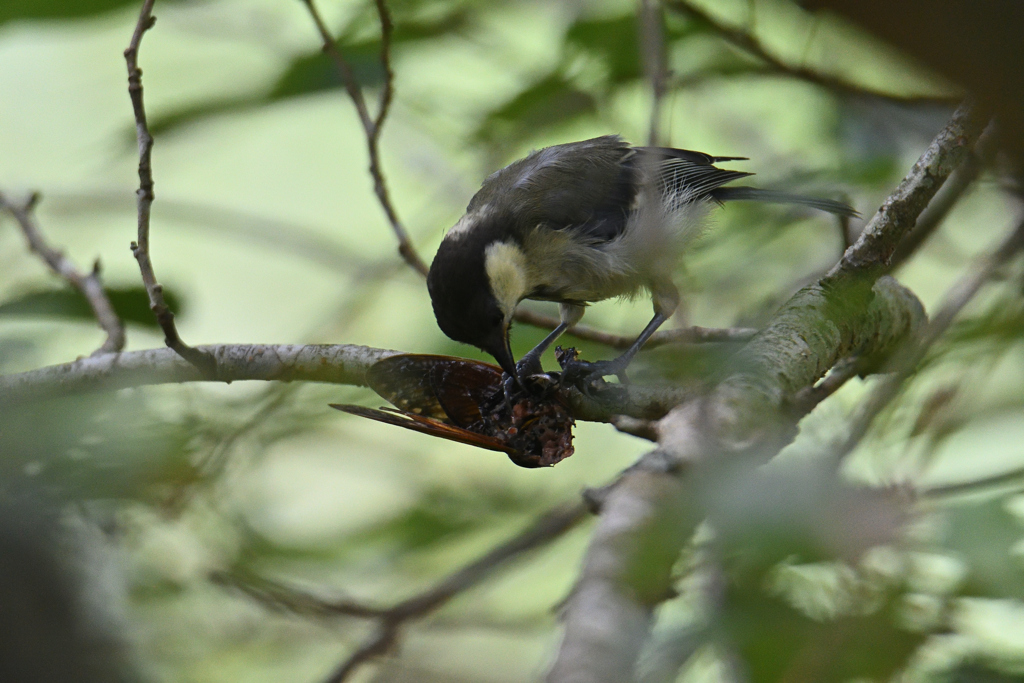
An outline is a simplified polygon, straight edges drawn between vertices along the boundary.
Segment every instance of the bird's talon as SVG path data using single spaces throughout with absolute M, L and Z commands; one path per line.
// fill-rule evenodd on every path
M 563 382 L 575 386 L 586 394 L 592 395 L 606 384 L 604 377 L 615 375 L 623 385 L 629 381 L 625 373 L 625 369 L 621 363 L 616 360 L 591 362 L 572 359 L 565 364 L 563 374 Z
M 513 402 L 513 397 L 520 388 L 517 378 L 505 375 L 505 378 L 502 384 L 503 388 L 504 403 L 507 410 L 511 413 Z
M 516 365 L 517 377 L 524 378 L 543 374 L 543 369 L 539 355 L 533 355 L 528 352 Z

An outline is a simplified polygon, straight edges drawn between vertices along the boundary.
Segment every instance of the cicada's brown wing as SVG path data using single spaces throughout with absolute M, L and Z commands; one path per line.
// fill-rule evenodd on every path
M 383 359 L 374 364 L 367 373 L 368 385 L 383 398 L 403 411 L 441 420 L 447 419 L 447 414 L 439 401 L 431 382 L 431 371 L 440 359 L 447 359 L 451 357 L 419 354 L 400 354 Z
M 461 427 L 469 427 L 484 420 L 485 412 L 502 389 L 502 370 L 498 367 L 486 363 L 464 359 L 448 359 L 434 364 L 430 372 L 430 380 L 435 396 L 451 422 Z
M 431 418 L 403 411 L 380 410 L 356 405 L 340 404 L 330 404 L 331 407 L 350 414 L 356 415 L 430 435 L 465 444 L 518 456 L 518 452 L 499 439 L 474 432 Z

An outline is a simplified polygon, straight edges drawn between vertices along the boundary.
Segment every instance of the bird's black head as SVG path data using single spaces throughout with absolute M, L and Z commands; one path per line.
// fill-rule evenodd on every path
M 508 315 L 501 307 L 491 288 L 486 268 L 485 243 L 475 234 L 459 235 L 453 230 L 442 242 L 432 263 L 427 279 L 428 288 L 435 316 L 440 329 L 452 339 L 477 346 L 493 356 L 506 373 L 515 377 L 515 363 L 509 345 Z

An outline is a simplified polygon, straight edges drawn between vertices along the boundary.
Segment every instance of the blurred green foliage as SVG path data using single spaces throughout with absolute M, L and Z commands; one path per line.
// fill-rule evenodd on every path
M 78 290 L 68 288 L 59 290 L 51 289 L 24 293 L 0 303 L 0 317 L 46 317 L 71 320 L 89 321 L 94 319 L 94 315 L 86 299 Z M 160 328 L 150 309 L 148 295 L 144 287 L 140 286 L 119 288 L 107 287 L 106 292 L 115 311 L 123 321 L 155 329 Z M 164 288 L 165 303 L 180 314 L 183 310 L 181 298 L 172 291 Z
M 112 11 L 132 7 L 138 7 L 138 3 L 131 0 L 6 0 L 0 8 L 0 24 L 17 20 L 48 20 L 95 17 Z
M 154 681 L 320 681 L 359 643 L 365 623 L 337 616 L 299 617 L 210 580 L 228 569 L 272 579 L 322 597 L 386 605 L 416 594 L 513 534 L 541 510 L 608 481 L 647 447 L 598 424 L 578 428 L 577 454 L 551 471 L 518 472 L 504 458 L 341 418 L 326 403 L 381 400 L 353 387 L 156 386 L 0 408 L 0 496 L 34 495 L 115 565 L 97 569 L 102 584 L 117 587 L 104 607 L 138 648 L 138 668 Z M 1017 680 L 1024 660 L 1020 503 L 1024 485 L 1024 317 L 1020 264 L 1008 268 L 937 346 L 840 475 L 831 455 L 871 381 L 853 381 L 803 421 L 797 443 L 766 468 L 739 468 L 699 482 L 677 515 L 640 540 L 631 573 L 642 589 L 682 518 L 707 520 L 675 567 L 677 596 L 641 594 L 660 609 L 652 646 L 673 649 L 647 683 L 678 681 Z M 154 258 L 187 341 L 354 342 L 422 352 L 474 354 L 436 331 L 421 281 L 401 270 L 389 278 L 366 275 L 395 260 L 392 237 L 373 199 L 361 132 L 351 120 L 337 71 L 322 53 L 301 2 L 158 2 L 158 22 L 140 52 L 155 151 Z M 649 106 L 634 2 L 564 3 L 403 0 L 392 3 L 396 103 L 382 138 L 384 166 L 396 204 L 425 257 L 483 177 L 527 148 L 614 131 L 641 143 L 649 126 Z M 848 198 L 867 216 L 895 185 L 949 113 L 942 85 L 847 26 L 805 14 L 785 0 L 709 4 L 729 24 L 754 33 L 785 65 L 821 71 L 853 85 L 837 93 L 763 63 L 706 21 L 674 9 L 663 16 L 670 83 L 663 114 L 670 145 L 752 157 L 742 165 L 764 185 Z M 103 199 L 130 195 L 136 164 L 118 136 L 133 127 L 118 61 L 137 17 L 138 2 L 13 0 L 0 4 L 0 144 L 0 184 L 70 192 L 63 212 L 38 207 L 41 229 L 81 264 L 102 252 L 113 282 L 133 282 L 138 273 L 128 251 L 135 211 Z M 576 531 L 408 628 L 403 649 L 361 680 L 510 682 L 539 679 L 558 634 L 552 611 L 572 588 L 587 537 Z M 724 209 L 678 273 L 685 295 L 680 324 L 759 325 L 792 293 L 833 264 L 861 224 L 841 225 L 800 210 L 739 204 Z M 99 333 L 78 293 L 46 286 L 9 220 L 0 221 L 0 372 L 20 371 L 89 354 Z M 938 233 L 898 274 L 930 306 L 1006 223 L 1010 210 L 988 177 L 965 196 Z M 379 25 L 372 2 L 319 3 L 371 105 L 383 79 Z M 662 348 L 640 359 L 633 379 L 702 385 L 729 367 L 732 345 Z M 107 290 L 137 349 L 161 344 L 144 291 L 137 284 Z M 595 305 L 585 322 L 629 334 L 649 317 L 647 303 Z M 899 96 L 934 94 L 939 103 L 904 104 L 854 92 L 858 86 Z M 514 335 L 517 353 L 533 345 L 544 332 L 521 325 Z M 580 342 L 586 358 L 612 353 L 595 342 Z

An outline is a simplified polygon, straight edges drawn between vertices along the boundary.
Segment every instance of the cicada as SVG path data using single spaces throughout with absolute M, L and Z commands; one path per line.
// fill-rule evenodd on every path
M 554 390 L 534 394 L 521 389 L 506 397 L 502 369 L 489 363 L 448 356 L 417 354 L 403 354 L 386 358 L 374 364 L 368 372 L 368 385 L 396 408 L 377 409 L 354 405 L 330 404 L 333 408 L 389 424 L 490 450 L 504 452 L 515 465 L 528 468 L 552 466 L 573 454 L 572 435 L 574 420 Z

